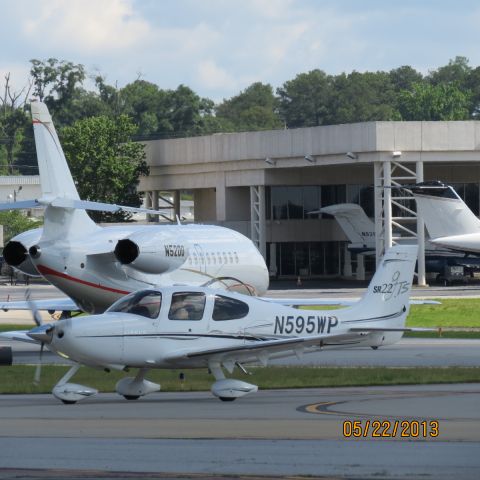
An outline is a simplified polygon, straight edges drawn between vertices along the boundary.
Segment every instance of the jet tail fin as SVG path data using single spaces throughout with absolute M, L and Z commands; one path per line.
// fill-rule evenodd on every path
M 358 204 L 344 203 L 329 206 L 321 208 L 320 211 L 334 216 L 343 231 L 351 243 L 349 248 L 353 250 L 359 249 L 363 250 L 368 249 L 375 249 L 375 226 L 372 220 L 368 217 L 363 209 Z
M 64 197 L 80 199 L 69 169 L 67 162 L 51 117 L 47 107 L 43 102 L 31 102 L 31 110 L 37 155 L 41 181 L 42 196 L 47 198 L 50 197 Z
M 99 228 L 88 215 L 85 210 L 67 210 L 61 207 L 54 207 L 50 205 L 53 200 L 60 198 L 75 200 L 80 200 L 79 196 L 56 131 L 50 114 L 45 103 L 33 101 L 31 105 L 31 111 L 39 169 L 42 197 L 38 202 L 48 205 L 45 212 L 45 220 L 42 240 L 51 240 L 55 238 L 62 238 L 66 239 L 75 231 L 80 231 L 87 234 Z
M 427 229 L 432 240 L 443 237 L 448 237 L 452 235 L 462 235 L 480 232 L 480 221 L 468 207 L 451 186 L 438 182 L 424 182 L 416 185 L 412 188 L 410 188 L 416 200 L 419 214 L 423 217 Z

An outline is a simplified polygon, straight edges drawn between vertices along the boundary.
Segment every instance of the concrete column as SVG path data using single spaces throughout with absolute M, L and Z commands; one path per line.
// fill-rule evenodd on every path
M 181 219 L 181 194 L 180 190 L 175 190 L 173 193 L 174 213 L 175 221 L 177 216 Z
M 427 286 L 426 279 L 425 251 L 425 226 L 423 218 L 419 214 L 417 208 L 417 230 L 418 252 L 418 261 L 417 265 L 418 275 L 418 286 Z M 424 181 L 424 177 L 423 162 L 419 161 L 420 162 L 416 162 L 416 177 L 417 183 Z
M 344 265 L 343 272 L 343 276 L 348 277 L 352 277 L 352 271 L 351 254 L 350 250 L 349 250 L 347 245 L 345 245 Z
M 276 276 L 278 272 L 278 267 L 276 261 L 276 252 L 277 244 L 272 242 L 269 246 L 270 250 L 270 257 L 269 272 L 271 276 Z
M 357 254 L 357 261 L 356 276 L 357 280 L 365 280 L 365 272 L 364 255 L 362 254 Z
M 221 173 L 217 175 L 216 190 L 216 220 L 222 222 L 226 221 L 226 194 L 225 179 L 225 175 L 222 171 Z
M 155 210 L 159 210 L 159 191 L 155 190 L 151 192 L 151 208 Z M 149 221 L 154 222 L 159 222 L 159 216 L 157 215 L 149 215 L 150 218 Z

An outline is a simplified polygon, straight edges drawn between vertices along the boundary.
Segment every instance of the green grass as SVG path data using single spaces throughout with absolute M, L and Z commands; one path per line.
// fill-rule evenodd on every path
M 10 331 L 23 330 L 27 330 L 31 329 L 35 327 L 35 324 L 32 323 L 31 325 L 25 325 L 5 324 L 0 324 L 0 332 Z
M 265 368 L 252 368 L 253 375 L 246 376 L 236 370 L 232 376 L 257 385 L 263 389 L 298 388 L 359 386 L 442 383 L 463 383 L 480 382 L 480 368 L 457 367 L 441 368 L 378 368 L 362 367 L 346 368 L 324 367 L 269 367 Z M 42 378 L 39 386 L 32 385 L 35 367 L 29 366 L 0 367 L 0 393 L 48 393 L 69 367 L 44 366 L 42 370 Z M 212 376 L 205 370 L 185 370 L 185 381 L 180 383 L 179 376 L 180 370 L 153 370 L 147 375 L 147 379 L 162 384 L 162 391 L 208 391 L 214 381 Z M 103 392 L 114 391 L 115 384 L 120 378 L 135 375 L 136 371 L 130 373 L 116 372 L 109 373 L 84 367 L 73 377 L 72 382 L 83 384 L 96 388 Z
M 452 330 L 442 330 L 441 335 L 439 335 L 438 331 L 428 332 L 406 332 L 403 337 L 414 338 L 436 338 L 459 339 L 480 339 L 480 331 L 474 331 Z
M 438 327 L 480 328 L 480 298 L 456 299 L 445 299 L 439 298 L 441 305 L 412 305 L 407 321 L 407 326 Z

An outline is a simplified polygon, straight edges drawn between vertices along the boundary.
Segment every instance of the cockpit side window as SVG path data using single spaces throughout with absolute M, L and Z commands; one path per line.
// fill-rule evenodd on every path
M 156 319 L 159 314 L 161 305 L 162 297 L 161 293 L 157 291 L 148 290 L 144 290 L 130 294 L 114 303 L 108 310 L 108 312 L 119 312 L 139 315 L 148 318 Z
M 179 292 L 173 294 L 168 317 L 171 320 L 202 320 L 204 311 L 206 298 L 204 293 L 200 292 Z
M 212 317 L 213 320 L 218 321 L 233 320 L 243 318 L 248 314 L 249 310 L 249 305 L 239 300 L 233 298 L 220 295 L 216 295 Z

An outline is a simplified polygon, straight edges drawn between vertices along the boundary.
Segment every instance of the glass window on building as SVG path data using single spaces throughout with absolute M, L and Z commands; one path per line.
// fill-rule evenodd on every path
M 337 204 L 346 202 L 346 194 L 347 190 L 346 185 L 323 185 L 321 188 L 321 206 L 324 207 Z M 323 218 L 334 218 L 331 215 L 323 214 Z
M 325 266 L 325 275 L 337 275 L 341 273 L 341 261 L 340 242 L 323 242 L 324 246 Z
M 280 265 L 280 275 L 295 275 L 295 243 L 284 242 L 279 244 L 280 263 L 276 265 Z
M 303 187 L 285 187 L 287 195 L 288 203 L 288 219 L 303 219 L 303 211 L 304 213 L 303 204 L 302 191 Z
M 373 186 L 365 185 L 346 185 L 346 203 L 354 203 L 360 205 L 367 215 L 368 217 L 373 218 L 374 216 L 374 190 Z
M 295 242 L 295 275 L 304 277 L 310 275 L 309 258 L 309 242 Z
M 479 185 L 476 183 L 454 183 L 456 184 L 451 184 L 452 186 L 460 197 L 472 211 L 475 215 L 479 216 Z
M 288 219 L 288 211 L 286 194 L 285 187 L 271 187 L 271 197 L 272 219 L 277 220 Z
M 479 183 L 466 183 L 465 186 L 465 196 L 464 198 L 465 202 L 475 215 L 478 216 L 480 211 L 479 206 L 480 196 L 479 187 Z
M 311 275 L 325 275 L 324 256 L 323 242 L 310 242 L 310 271 Z
M 314 186 L 304 186 L 303 189 L 303 199 L 304 219 L 312 219 L 319 218 L 320 214 L 319 213 L 311 214 L 308 212 L 317 211 L 320 209 L 321 205 L 320 191 L 320 187 Z
M 368 217 L 373 218 L 374 216 L 374 190 L 373 186 L 361 186 L 360 191 L 360 205 L 366 213 Z M 410 203 L 415 203 L 414 201 Z

